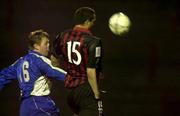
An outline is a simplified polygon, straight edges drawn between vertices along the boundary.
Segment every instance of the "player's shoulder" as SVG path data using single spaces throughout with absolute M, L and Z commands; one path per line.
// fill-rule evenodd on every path
M 102 39 L 96 36 L 91 35 L 87 35 L 84 37 L 87 42 L 89 43 L 90 41 L 90 43 L 93 42 L 100 42 L 101 40 Z
M 34 52 L 30 52 L 27 56 L 28 57 L 34 62 L 37 63 L 41 61 L 48 63 L 52 62 L 49 60 L 51 59 L 49 59 L 46 57 L 40 54 Z
M 101 41 L 101 38 L 97 37 L 98 36 L 93 36 L 93 40 L 97 41 Z
M 20 63 L 23 58 L 24 57 L 22 57 L 18 58 L 15 62 L 12 62 L 14 63 L 10 65 L 12 66 L 17 66 L 19 63 L 20 65 Z
M 67 29 L 61 32 L 58 33 L 60 34 L 57 34 L 56 38 L 61 38 L 66 34 L 72 32 L 72 29 Z

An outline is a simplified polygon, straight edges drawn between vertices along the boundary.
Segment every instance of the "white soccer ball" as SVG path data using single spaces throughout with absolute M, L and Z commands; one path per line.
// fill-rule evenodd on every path
M 128 32 L 130 28 L 131 22 L 128 16 L 121 12 L 120 12 L 113 14 L 109 19 L 109 27 L 113 34 L 114 33 L 116 35 L 121 35 L 119 36 L 123 35 Z

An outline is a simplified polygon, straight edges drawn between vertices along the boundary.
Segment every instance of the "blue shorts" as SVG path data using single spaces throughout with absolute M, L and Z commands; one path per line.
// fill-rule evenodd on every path
M 21 101 L 20 112 L 20 116 L 60 116 L 60 112 L 58 108 L 56 107 L 54 102 L 50 97 L 46 96 L 33 96 L 26 98 Z

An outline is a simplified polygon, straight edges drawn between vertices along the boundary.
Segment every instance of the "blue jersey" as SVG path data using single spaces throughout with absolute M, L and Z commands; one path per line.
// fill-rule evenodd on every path
M 50 94 L 51 83 L 49 79 L 54 78 L 52 79 L 62 80 L 64 81 L 65 76 L 66 72 L 63 70 L 59 68 L 52 66 L 51 62 L 49 59 L 42 55 L 34 51 L 29 51 L 29 53 L 23 57 L 22 57 L 15 62 L 15 63 L 8 67 L 0 71 L 0 89 L 2 89 L 5 85 L 9 83 L 14 79 L 18 80 L 20 89 L 21 89 L 21 93 L 22 97 L 28 97 L 32 95 L 35 96 L 45 96 Z

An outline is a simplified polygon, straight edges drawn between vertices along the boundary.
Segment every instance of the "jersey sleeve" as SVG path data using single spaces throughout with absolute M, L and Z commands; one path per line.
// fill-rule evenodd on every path
M 100 66 L 100 62 L 102 55 L 102 47 L 100 39 L 96 39 L 92 41 L 89 46 L 88 57 L 88 63 L 87 67 L 92 68 L 96 68 Z
M 0 73 L 0 91 L 2 89 L 13 80 L 17 79 L 16 64 L 17 66 L 18 61 L 16 61 L 16 62 L 8 67 L 1 70 Z
M 51 61 L 47 58 L 42 56 L 39 56 L 38 67 L 39 67 L 41 72 L 42 72 L 42 74 L 49 78 L 53 78 L 59 80 L 63 80 L 64 81 L 66 73 L 65 71 L 57 67 L 52 66 L 52 65 Z

